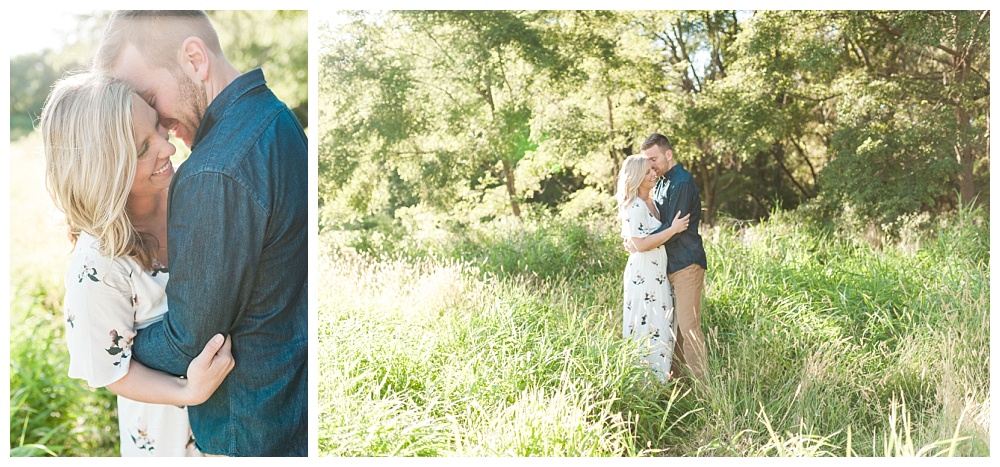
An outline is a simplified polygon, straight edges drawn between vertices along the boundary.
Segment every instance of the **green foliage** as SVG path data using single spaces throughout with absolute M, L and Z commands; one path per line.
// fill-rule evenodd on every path
M 11 85 L 10 106 L 10 120 L 11 140 L 17 140 L 33 130 L 51 86 L 62 75 L 64 70 L 58 68 L 51 63 L 54 52 L 48 50 L 35 54 L 11 57 L 10 66 Z M 78 63 L 74 68 L 86 66 L 84 63 Z
M 245 71 L 258 67 L 263 68 L 268 84 L 278 97 L 291 108 L 304 127 L 308 127 L 308 24 L 306 11 L 221 11 L 207 11 L 219 34 L 222 47 L 227 57 L 238 70 Z M 89 67 L 111 11 L 76 16 L 77 26 L 66 39 L 66 44 L 57 50 L 48 50 L 11 58 L 11 105 L 11 139 L 16 140 L 32 131 L 52 85 L 66 73 L 79 71 Z
M 820 176 L 826 197 L 824 201 L 838 207 L 849 204 L 865 219 L 881 224 L 895 221 L 903 214 L 926 211 L 937 211 L 953 205 L 952 197 L 958 166 L 950 150 L 951 142 L 947 137 L 949 124 L 932 113 L 914 112 L 885 114 L 885 103 L 900 98 L 900 90 L 888 83 L 868 83 L 868 91 L 856 100 L 843 99 L 841 125 L 833 136 L 831 150 L 836 156 Z
M 620 164 L 653 131 L 671 136 L 677 157 L 695 176 L 709 226 L 721 215 L 747 219 L 767 218 L 779 205 L 786 210 L 817 200 L 832 212 L 851 206 L 870 223 L 889 224 L 908 214 L 945 212 L 971 200 L 988 203 L 989 12 L 961 11 L 413 11 L 352 14 L 352 22 L 325 31 L 322 41 L 320 174 L 323 223 L 330 229 L 369 215 L 394 216 L 397 208 L 419 205 L 446 211 L 489 205 L 500 215 L 556 208 L 584 188 L 611 194 Z M 918 190 L 906 189 L 912 178 L 923 180 Z
M 209 10 L 208 13 L 219 34 L 222 48 L 226 56 L 236 69 L 243 72 L 259 67 L 263 69 L 268 85 L 278 98 L 290 108 L 304 127 L 308 127 L 308 12 L 304 10 Z
M 518 216 L 522 196 L 518 188 L 516 166 L 539 145 L 529 126 L 533 115 L 531 90 L 540 66 L 559 76 L 565 68 L 545 42 L 545 37 L 533 22 L 533 12 L 462 12 L 413 11 L 378 14 L 356 13 L 353 21 L 327 36 L 320 87 L 323 93 L 320 168 L 325 174 L 322 201 L 329 217 L 338 217 L 335 210 L 347 206 L 360 215 L 379 213 L 391 215 L 401 204 L 385 204 L 387 193 L 375 187 L 391 181 L 418 200 L 434 207 L 446 207 L 467 190 L 490 190 L 502 187 L 513 215 Z
M 988 114 L 988 78 L 983 71 L 989 67 L 988 49 L 989 16 L 987 12 L 961 11 L 937 12 L 894 12 L 868 11 L 841 13 L 845 39 L 853 46 L 847 50 L 853 64 L 838 80 L 836 88 L 845 94 L 837 108 L 840 118 L 830 147 L 833 157 L 846 159 L 832 168 L 824 189 L 830 199 L 856 205 L 866 218 L 889 223 L 902 215 L 917 212 L 938 212 L 953 208 L 958 202 L 969 203 L 987 193 L 976 185 L 975 167 L 985 156 L 983 141 L 989 138 L 981 118 Z M 872 165 L 872 175 L 885 190 L 863 190 L 839 181 L 863 170 Z
M 23 281 L 12 288 L 11 321 L 17 325 L 11 327 L 10 406 L 10 456 L 118 456 L 117 398 L 106 390 L 91 390 L 82 382 L 67 376 L 69 358 L 65 344 L 61 302 L 62 288 L 38 281 Z

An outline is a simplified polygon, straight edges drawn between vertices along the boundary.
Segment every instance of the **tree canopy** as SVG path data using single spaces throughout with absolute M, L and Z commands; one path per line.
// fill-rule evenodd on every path
M 653 131 L 669 136 L 676 156 L 695 177 L 709 224 L 722 215 L 751 220 L 807 203 L 830 216 L 848 209 L 871 223 L 887 225 L 906 213 L 947 211 L 962 202 L 989 202 L 989 11 L 390 11 L 349 13 L 351 20 L 335 28 L 321 24 L 320 115 L 320 201 L 323 226 L 340 227 L 396 220 L 419 207 L 468 221 L 539 211 L 605 212 L 620 164 Z

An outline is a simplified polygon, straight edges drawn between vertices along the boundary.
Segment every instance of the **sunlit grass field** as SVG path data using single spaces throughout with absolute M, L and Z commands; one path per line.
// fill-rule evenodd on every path
M 729 222 L 703 232 L 709 259 L 703 317 L 709 348 L 711 381 L 705 390 L 681 381 L 655 385 L 633 356 L 636 349 L 621 338 L 621 275 L 626 259 L 612 224 L 547 216 L 519 222 L 502 220 L 450 230 L 446 228 L 379 234 L 368 232 L 325 232 L 321 237 L 318 322 L 319 344 L 319 451 L 322 455 L 401 456 L 989 456 L 989 221 L 982 210 L 957 213 L 906 231 L 901 240 L 885 239 L 876 247 L 858 235 L 813 224 L 803 213 L 779 213 L 757 226 Z

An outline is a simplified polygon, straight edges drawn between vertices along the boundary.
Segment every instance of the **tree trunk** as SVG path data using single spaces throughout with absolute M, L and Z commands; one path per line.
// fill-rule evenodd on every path
M 699 141 L 697 145 L 703 156 L 699 162 L 691 161 L 692 167 L 691 166 L 692 173 L 697 172 L 701 175 L 702 189 L 698 191 L 702 202 L 702 224 L 707 225 L 713 225 L 716 207 L 716 183 L 721 174 L 719 173 L 717 160 L 715 166 L 716 171 L 709 168 L 709 161 L 714 159 L 711 155 L 708 145 L 703 141 Z
M 958 178 L 961 205 L 968 205 L 973 202 L 976 197 L 975 183 L 973 177 L 974 155 L 969 139 L 971 134 L 971 125 L 969 113 L 960 100 L 955 109 L 957 128 L 955 144 L 956 157 L 960 167 Z M 960 87 L 967 80 L 969 72 L 968 61 L 963 59 L 955 65 L 957 69 L 956 82 Z M 961 60 L 957 56 L 956 61 Z
M 971 146 L 967 140 L 970 130 L 970 125 L 968 112 L 962 105 L 956 106 L 956 115 L 958 126 L 955 148 L 958 161 L 960 167 L 958 176 L 959 186 L 959 190 L 961 198 L 960 203 L 963 205 L 968 205 L 973 202 L 976 196 L 975 184 L 973 178 L 973 152 Z
M 780 141 L 773 144 L 772 152 L 775 160 L 785 174 L 792 183 L 799 191 L 802 195 L 803 200 L 809 197 L 809 193 L 807 191 L 795 178 L 784 162 L 786 154 L 784 146 Z
M 503 157 L 502 160 L 502 169 L 513 215 L 520 220 L 521 215 L 516 195 L 513 170 L 507 158 Z
M 622 160 L 617 156 L 614 140 L 614 134 L 615 132 L 613 116 L 613 103 L 610 95 L 606 95 L 606 102 L 608 114 L 608 146 L 609 154 L 612 164 L 610 180 L 609 192 L 615 195 L 618 174 L 621 168 Z

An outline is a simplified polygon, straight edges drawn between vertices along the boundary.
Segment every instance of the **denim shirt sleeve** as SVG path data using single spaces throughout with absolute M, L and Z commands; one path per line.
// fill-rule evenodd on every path
M 695 203 L 694 202 L 697 196 L 697 188 L 693 180 L 688 179 L 676 184 L 674 188 L 674 195 L 668 198 L 666 205 L 660 207 L 660 212 L 662 225 L 656 232 L 664 230 L 670 227 L 675 216 L 679 210 L 682 216 L 690 214 Z M 676 242 L 680 237 L 680 235 L 673 235 L 663 244 L 668 244 Z M 689 223 L 689 230 L 691 226 Z
M 133 356 L 149 367 L 179 375 L 185 374 L 192 359 L 200 353 L 209 339 L 217 333 L 228 335 L 250 294 L 256 272 L 252 266 L 258 264 L 267 220 L 266 212 L 254 199 L 245 187 L 229 176 L 217 172 L 205 171 L 186 175 L 171 187 L 168 227 L 168 240 L 170 279 L 166 287 L 169 311 L 163 319 L 139 332 L 133 343 Z

